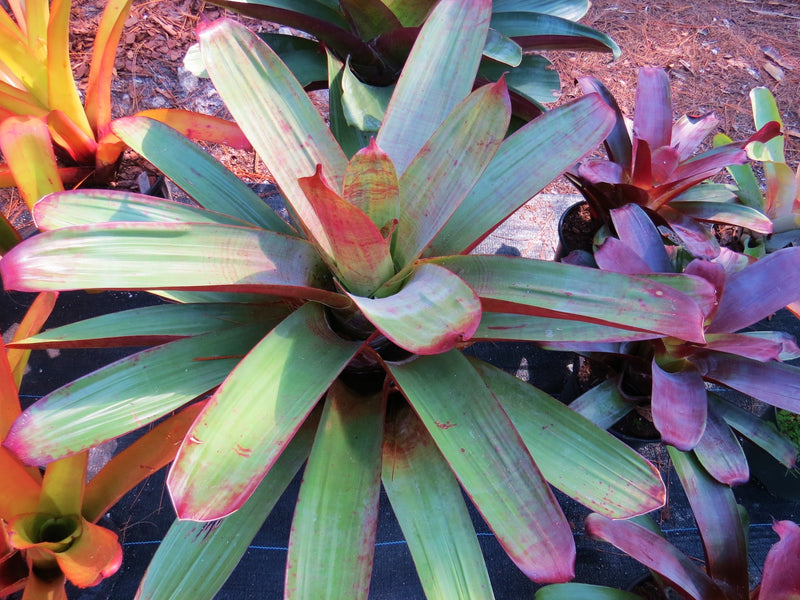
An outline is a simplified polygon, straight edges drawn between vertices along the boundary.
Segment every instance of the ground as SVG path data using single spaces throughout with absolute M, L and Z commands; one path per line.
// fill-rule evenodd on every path
M 744 138 L 754 131 L 747 92 L 755 86 L 764 85 L 772 90 L 782 111 L 787 136 L 788 162 L 792 165 L 800 164 L 800 7 L 795 0 L 723 0 L 692 2 L 685 0 L 596 0 L 582 22 L 612 36 L 622 49 L 622 58 L 612 62 L 607 54 L 555 52 L 549 54 L 562 78 L 562 93 L 556 104 L 581 94 L 575 79 L 585 75 L 595 75 L 607 85 L 626 114 L 632 114 L 636 84 L 636 71 L 639 66 L 659 66 L 668 70 L 672 84 L 676 116 L 714 111 L 719 119 L 719 130 L 735 138 Z M 118 117 L 144 109 L 173 106 L 224 115 L 224 109 L 212 88 L 182 69 L 183 53 L 194 42 L 193 29 L 201 15 L 215 20 L 225 12 L 200 0 L 169 2 L 136 0 L 126 25 L 116 64 L 117 77 L 114 84 L 115 111 Z M 74 0 L 72 37 L 73 63 L 80 88 L 85 86 L 93 35 L 104 3 L 94 0 Z M 236 174 L 249 181 L 258 182 L 270 178 L 263 165 L 250 153 L 214 148 L 213 152 Z M 116 185 L 135 189 L 138 175 L 144 170 L 153 180 L 156 170 L 128 153 Z M 11 192 L 5 203 L 24 220 L 24 210 Z M 574 192 L 566 181 L 557 181 L 547 191 Z M 271 27 L 250 20 L 252 27 Z

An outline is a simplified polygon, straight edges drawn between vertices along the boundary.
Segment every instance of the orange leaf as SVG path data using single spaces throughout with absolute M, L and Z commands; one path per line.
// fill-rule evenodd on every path
M 139 112 L 134 115 L 148 117 L 168 125 L 193 140 L 224 144 L 232 148 L 250 150 L 252 146 L 239 127 L 233 122 L 217 117 L 180 109 L 152 109 Z

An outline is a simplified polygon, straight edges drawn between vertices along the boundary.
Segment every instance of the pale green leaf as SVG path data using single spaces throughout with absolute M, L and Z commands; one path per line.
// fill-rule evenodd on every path
M 457 480 L 421 421 L 407 405 L 395 409 L 388 418 L 383 450 L 383 467 L 382 481 L 415 563 L 427 600 L 450 600 L 458 598 L 483 599 L 494 599 L 486 566 L 462 492 Z
M 391 156 L 397 170 L 401 175 L 445 118 L 471 91 L 488 31 L 491 8 L 491 0 L 467 2 L 460 0 L 442 0 L 436 6 L 426 21 L 407 60 L 392 97 L 377 138 L 378 145 Z
M 212 600 L 244 555 L 265 520 L 308 456 L 318 420 L 318 413 L 312 413 L 245 504 L 233 514 L 218 522 L 211 524 L 178 520 L 174 521 L 152 559 L 137 591 L 136 600 L 183 600 L 189 596 L 193 600 Z
M 521 47 L 508 37 L 493 29 L 489 29 L 483 51 L 483 56 L 491 59 L 500 63 L 506 67 L 518 67 L 523 58 Z
M 671 202 L 672 208 L 689 217 L 702 221 L 708 221 L 718 223 L 723 223 L 745 228 L 758 233 L 767 234 L 772 233 L 773 227 L 772 221 L 757 209 L 741 204 L 694 201 Z
M 759 86 L 750 90 L 750 97 L 755 126 L 757 130 L 773 120 L 783 125 L 781 114 L 773 95 L 767 87 Z M 753 160 L 775 162 L 781 163 L 785 162 L 784 145 L 784 135 L 779 135 L 765 143 L 755 142 L 748 149 L 748 154 Z
M 385 405 L 380 393 L 363 396 L 359 395 L 340 382 L 335 382 L 328 391 L 319 427 L 304 474 L 294 515 L 287 559 L 287 569 L 284 595 L 286 599 L 302 598 L 354 600 L 367 598 L 369 587 L 377 526 L 381 465 L 381 450 Z
M 585 392 L 569 404 L 569 408 L 580 414 L 603 429 L 608 429 L 633 410 L 634 405 L 625 399 L 620 392 L 616 381 L 609 379 Z
M 561 85 L 559 75 L 550 61 L 538 54 L 526 54 L 521 60 L 519 65 L 510 70 L 506 65 L 487 61 L 483 62 L 478 72 L 479 77 L 495 81 L 505 74 L 505 80 L 510 90 L 537 104 L 546 103 L 551 103 L 557 100 Z
M 633 593 L 612 588 L 594 585 L 578 583 L 567 583 L 563 584 L 555 584 L 544 587 L 537 591 L 533 600 L 641 600 L 641 597 Z
M 390 340 L 402 348 L 416 354 L 434 354 L 446 351 L 471 338 L 481 318 L 481 303 L 473 291 L 457 276 L 446 269 L 430 264 L 423 264 L 414 270 L 410 278 L 399 292 L 383 298 L 369 298 L 348 294 L 364 315 L 375 326 Z
M 112 129 L 125 143 L 152 163 L 204 208 L 230 216 L 279 233 L 290 234 L 295 233 L 256 193 L 215 159 L 190 140 L 163 123 L 144 117 L 128 117 L 113 121 Z
M 642 331 L 653 331 L 691 341 L 703 342 L 703 312 L 694 300 L 668 286 L 641 278 L 559 263 L 496 255 L 470 255 L 446 257 L 430 260 L 456 273 L 481 297 L 484 311 L 499 312 L 516 312 L 538 316 L 557 316 Z
M 528 341 L 535 341 L 544 343 L 563 342 L 613 342 L 645 340 L 659 338 L 660 334 L 621 329 L 604 325 L 573 320 L 515 314 L 484 312 L 480 324 L 472 339 Z
M 344 112 L 342 82 L 345 68 L 342 62 L 332 55 L 330 51 L 327 51 L 329 102 L 329 119 L 331 131 L 347 157 L 351 157 L 363 148 L 367 146 L 370 141 L 370 134 L 352 126 L 348 122 Z
M 611 130 L 615 121 L 613 111 L 597 96 L 591 95 L 555 109 L 533 120 L 504 141 L 480 179 L 427 249 L 426 256 L 457 254 L 473 248 L 492 230 L 565 170 L 598 145 Z
M 268 46 L 241 24 L 229 19 L 222 19 L 200 29 L 198 36 L 204 61 L 213 82 L 234 118 L 266 165 L 285 197 L 290 211 L 307 229 L 321 235 L 322 226 L 317 220 L 298 184 L 298 178 L 313 176 L 319 164 L 331 187 L 340 193 L 347 162 L 347 158 L 323 119 L 293 75 Z
M 373 86 L 359 80 L 347 64 L 342 73 L 342 105 L 345 117 L 349 125 L 366 132 L 378 132 L 395 86 Z
M 557 16 L 574 21 L 578 20 L 585 16 L 589 8 L 589 0 L 493 0 L 493 13 L 527 11 L 541 13 Z
M 479 179 L 502 142 L 510 119 L 511 107 L 505 84 L 501 82 L 484 86 L 471 94 L 450 113 L 422 148 L 399 179 L 399 214 L 393 249 L 393 257 L 399 269 L 411 263 L 436 236 Z
M 652 511 L 663 506 L 666 498 L 666 489 L 656 468 L 637 453 L 604 430 L 537 388 L 483 362 L 473 361 L 472 363 L 515 426 L 546 480 L 561 491 L 594 511 L 613 518 L 627 518 Z
M 249 324 L 158 346 L 119 360 L 80 378 L 37 401 L 18 419 L 5 443 L 30 464 L 42 464 L 91 447 L 139 428 L 176 409 L 213 388 L 223 381 L 243 355 L 266 333 L 265 329 Z
M 442 354 L 419 357 L 404 363 L 388 365 L 392 376 L 423 422 L 463 487 L 515 564 L 530 578 L 538 582 L 562 582 L 573 578 L 575 547 L 567 520 L 511 422 L 467 359 L 456 350 Z
M 308 302 L 289 316 L 252 349 L 220 386 L 186 437 L 171 470 L 168 481 L 178 517 L 199 520 L 213 520 L 228 515 L 240 507 L 252 493 L 298 428 L 331 383 L 360 348 L 361 343 L 343 340 L 328 327 L 324 307 Z
M 77 289 L 171 289 L 248 292 L 315 298 L 335 304 L 342 304 L 342 296 L 318 288 L 326 285 L 327 272 L 311 245 L 303 240 L 263 230 L 212 224 L 154 223 L 111 223 L 67 228 L 43 233 L 24 246 L 19 246 L 4 256 L 0 264 L 7 289 L 34 291 Z

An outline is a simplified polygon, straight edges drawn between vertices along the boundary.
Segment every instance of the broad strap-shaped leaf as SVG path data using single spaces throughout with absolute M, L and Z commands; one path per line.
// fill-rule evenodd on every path
M 341 108 L 348 124 L 364 132 L 376 133 L 379 129 L 394 90 L 394 86 L 375 86 L 361 81 L 351 68 L 349 61 L 342 70 L 341 83 Z
M 632 141 L 624 117 L 617 101 L 605 85 L 595 77 L 588 76 L 577 79 L 584 94 L 598 93 L 609 107 L 613 109 L 615 117 L 614 127 L 604 142 L 605 149 L 612 164 L 619 165 L 624 172 L 630 172 L 632 167 Z
M 662 205 L 658 210 L 658 214 L 666 221 L 668 226 L 680 240 L 688 252 L 699 259 L 714 260 L 720 253 L 720 248 L 718 242 L 709 228 L 668 205 Z M 648 207 L 655 210 L 653 206 Z
M 16 184 L 28 208 L 32 210 L 37 201 L 49 193 L 64 190 L 60 179 L 48 127 L 40 119 L 24 116 L 4 119 L 0 125 L 0 150 L 12 173 Z M 31 165 L 37 165 L 34 170 Z
M 361 296 L 371 296 L 375 290 L 394 275 L 394 267 L 388 241 L 384 239 L 379 228 L 362 210 L 341 198 L 338 193 L 329 187 L 319 168 L 314 176 L 300 179 L 299 183 L 322 228 L 318 231 L 306 231 L 308 238 L 319 250 L 341 285 L 351 293 Z
M 666 285 L 640 278 L 559 263 L 496 255 L 448 256 L 431 260 L 460 276 L 480 296 L 484 311 L 514 313 L 572 319 L 634 330 L 656 332 L 702 343 L 704 339 L 702 328 L 703 313 L 699 305 L 688 296 Z
M 672 110 L 671 90 L 667 73 L 664 69 L 653 67 L 643 67 L 639 69 L 634 112 L 633 134 L 635 138 L 645 141 L 651 150 L 670 145 L 673 119 Z
M 549 60 L 539 54 L 528 54 L 522 57 L 521 63 L 509 71 L 508 65 L 484 60 L 478 72 L 478 81 L 498 81 L 503 77 L 512 95 L 517 96 L 516 100 L 525 99 L 538 107 L 545 103 L 553 102 L 558 96 L 561 85 L 558 73 Z M 519 109 L 515 106 L 515 116 L 521 116 Z M 522 117 L 525 122 L 534 117 Z M 517 44 L 509 40 L 511 44 L 518 48 Z
M 157 223 L 110 223 L 73 227 L 47 232 L 31 239 L 31 243 L 19 246 L 4 256 L 0 268 L 7 289 L 23 291 L 41 291 L 75 289 L 173 289 L 262 293 L 316 299 L 336 305 L 346 302 L 341 295 L 318 288 L 326 284 L 326 271 L 311 245 L 304 240 L 258 229 L 209 224 Z M 109 271 L 109 264 L 127 266 Z
M 172 304 L 152 306 L 111 313 L 48 330 L 15 343 L 17 347 L 34 348 L 79 348 L 157 345 L 178 339 L 231 328 L 240 325 L 255 323 L 269 327 L 267 321 L 276 324 L 290 312 L 289 307 L 282 303 L 261 305 L 226 303 L 199 303 L 195 304 Z
M 693 365 L 684 362 L 669 370 L 658 365 L 658 360 L 654 359 L 651 366 L 652 378 L 652 388 L 651 397 L 653 421 L 660 434 L 663 441 L 684 450 L 691 450 L 697 443 L 703 434 L 706 425 L 707 403 L 705 385 L 699 372 Z
M 542 588 L 537 591 L 534 597 L 535 600 L 573 600 L 577 599 L 586 600 L 641 600 L 641 597 L 633 593 L 612 588 L 595 585 L 579 583 L 566 583 L 564 584 L 553 584 Z
M 189 406 L 150 429 L 129 446 L 113 456 L 89 482 L 86 486 L 81 513 L 88 521 L 95 522 L 108 512 L 115 503 L 142 481 L 172 461 L 183 438 L 205 403 L 199 402 Z
M 525 10 L 508 12 L 493 11 L 491 26 L 517 42 L 525 50 L 572 50 L 611 51 L 616 59 L 621 54 L 621 50 L 612 38 L 592 28 L 555 15 L 530 11 L 529 5 Z
M 616 382 L 611 378 L 585 392 L 568 405 L 570 409 L 580 414 L 596 425 L 604 429 L 608 429 L 633 410 L 634 405 L 623 397 Z
M 705 431 L 693 450 L 695 455 L 707 472 L 716 480 L 730 486 L 746 483 L 749 479 L 750 474 L 746 456 L 736 436 L 724 419 L 709 407 L 707 415 Z
M 778 338 L 763 338 L 753 335 L 720 333 L 720 334 L 707 334 L 707 343 L 703 349 L 734 354 L 763 362 L 781 360 L 781 355 L 786 343 L 794 343 L 793 339 L 782 340 Z
M 501 340 L 534 341 L 550 344 L 558 342 L 614 342 L 633 341 L 659 338 L 661 334 L 622 329 L 583 321 L 515 314 L 484 312 L 477 330 L 472 337 L 473 340 Z
M 339 3 L 358 34 L 363 40 L 370 40 L 377 37 L 387 31 L 401 27 L 401 23 L 387 5 L 380 0 L 340 0 Z
M 645 261 L 651 271 L 655 273 L 668 273 L 674 270 L 672 263 L 667 253 L 661 235 L 655 225 L 642 208 L 635 204 L 630 204 L 610 211 L 613 224 L 619 238 L 623 242 Z
M 781 114 L 774 97 L 768 87 L 758 86 L 749 91 L 755 127 L 759 129 L 770 122 L 777 122 L 782 128 L 783 124 Z M 777 136 L 771 140 L 764 142 L 758 142 L 749 147 L 749 153 L 753 160 L 781 163 L 785 162 L 784 145 L 784 136 Z
M 253 492 L 324 392 L 360 348 L 360 343 L 343 340 L 328 327 L 323 306 L 308 302 L 277 326 L 242 359 L 213 396 L 185 438 L 167 479 L 178 517 L 207 521 L 224 517 L 239 508 Z
M 546 480 L 555 487 L 592 510 L 613 518 L 625 518 L 649 512 L 663 506 L 666 498 L 666 489 L 656 468 L 622 442 L 549 395 L 505 372 L 480 361 L 471 362 L 511 420 Z
M 523 58 L 522 48 L 507 36 L 494 29 L 490 28 L 487 34 L 486 42 L 483 51 L 483 57 L 492 59 L 495 64 L 518 68 Z M 484 67 L 487 61 L 482 61 Z
M 593 537 L 610 543 L 644 565 L 668 580 L 670 586 L 678 590 L 686 597 L 696 600 L 727 600 L 725 594 L 697 564 L 658 534 L 630 520 L 613 520 L 598 514 L 592 513 L 586 519 L 586 532 Z
M 56 144 L 63 147 L 75 163 L 93 166 L 98 149 L 98 144 L 93 137 L 88 135 L 83 131 L 61 110 L 51 110 L 47 115 L 46 120 L 51 137 Z
M 377 137 L 378 144 L 391 158 L 399 175 L 403 174 L 414 158 L 448 115 L 471 91 L 482 53 L 491 13 L 491 0 L 478 0 L 465 3 L 460 0 L 443 0 L 436 5 L 419 34 L 398 81 Z
M 392 376 L 423 422 L 463 487 L 513 561 L 529 578 L 539 582 L 563 582 L 573 577 L 575 549 L 568 523 L 550 490 L 511 422 L 477 373 L 465 357 L 455 350 L 443 354 L 419 357 L 405 363 L 388 365 Z
M 800 554 L 800 527 L 792 521 L 784 520 L 773 523 L 773 530 L 780 536 L 780 540 L 770 548 L 764 563 L 763 573 L 758 598 L 763 600 L 776 599 L 790 599 L 798 594 L 800 587 L 800 570 L 796 568 L 797 558 Z
M 209 210 L 215 211 L 253 224 L 266 229 L 289 235 L 295 233 L 254 191 L 201 148 L 165 124 L 148 118 L 135 116 L 115 120 L 112 125 L 112 131 L 133 149 L 155 165 L 200 205 Z
M 748 577 L 748 561 L 746 535 L 734 494 L 729 486 L 714 480 L 702 467 L 693 455 L 681 452 L 674 448 L 668 447 L 669 454 L 688 499 L 702 539 L 706 556 L 706 569 L 710 577 L 727 591 L 731 598 L 747 598 L 749 590 Z
M 219 117 L 177 108 L 162 108 L 158 109 L 150 109 L 138 112 L 136 116 L 147 117 L 165 124 L 192 140 L 205 142 L 213 144 L 224 144 L 234 149 L 252 150 L 252 145 L 236 123 Z
M 123 28 L 130 12 L 132 0 L 110 0 L 105 6 L 95 36 L 90 63 L 89 76 L 86 91 L 85 112 L 92 130 L 101 136 L 106 134 L 108 126 L 111 121 L 111 85 L 114 74 L 114 64 Z
M 370 298 L 347 294 L 371 323 L 392 342 L 414 354 L 435 354 L 446 351 L 471 338 L 481 320 L 481 302 L 473 290 L 459 277 L 446 269 L 434 264 L 421 264 L 414 270 L 402 289 L 395 294 L 382 298 Z
M 504 141 L 479 180 L 450 219 L 425 250 L 425 256 L 437 256 L 461 253 L 472 249 L 498 225 L 554 179 L 602 141 L 613 125 L 613 112 L 594 94 L 550 111 L 528 123 Z M 536 163 L 536 168 L 525 167 L 521 161 Z
M 221 383 L 240 359 L 267 332 L 251 324 L 173 342 L 126 357 L 80 378 L 40 399 L 27 409 L 14 424 L 5 444 L 27 463 L 37 465 L 86 449 L 139 428 L 182 406 Z
M 382 467 L 382 481 L 415 563 L 427 600 L 449 600 L 456 598 L 494 599 L 484 559 L 458 482 L 424 425 L 408 406 L 395 406 L 388 416 L 383 448 Z
M 233 514 L 220 521 L 210 524 L 191 521 L 175 520 L 154 555 L 137 591 L 136 600 L 181 600 L 187 596 L 195 600 L 212 600 L 244 555 L 261 526 L 308 456 L 320 415 L 315 411 L 309 416 L 246 503 Z
M 399 187 L 397 174 L 389 156 L 378 147 L 373 138 L 369 145 L 355 154 L 348 164 L 343 186 L 342 198 L 365 213 L 382 232 L 387 228 L 392 232 L 398 218 Z
M 771 234 L 773 230 L 773 225 L 771 220 L 761 212 L 756 209 L 741 204 L 694 201 L 672 202 L 672 208 L 692 218 L 699 220 L 733 225 L 764 234 Z
M 481 176 L 502 142 L 510 119 L 511 109 L 505 83 L 502 81 L 479 88 L 453 109 L 422 148 L 399 179 L 399 212 L 393 254 L 396 263 L 401 269 L 418 257 L 449 219 Z
M 363 131 L 353 126 L 348 122 L 343 105 L 345 101 L 343 89 L 343 82 L 345 65 L 327 49 L 326 53 L 328 77 L 329 99 L 329 125 L 331 131 L 347 157 L 352 157 L 369 144 L 371 137 L 368 132 Z
M 36 511 L 38 513 L 48 513 L 52 515 L 59 515 L 68 516 L 80 514 L 82 503 L 88 463 L 88 452 L 81 452 L 76 454 L 56 460 L 48 464 L 42 480 L 42 491 Z M 33 540 L 37 541 L 55 541 L 53 540 Z
M 16 516 L 36 511 L 41 493 L 41 477 L 38 481 L 20 461 L 14 453 L 6 447 L 0 446 L 0 465 L 3 475 L 4 485 L 0 487 L 0 517 L 7 522 Z
M 770 404 L 796 413 L 800 413 L 800 368 L 776 362 L 765 363 L 730 354 L 711 352 L 699 352 L 689 359 L 702 374 L 704 379 L 717 382 Z
M 643 258 L 624 242 L 617 238 L 609 236 L 602 243 L 594 252 L 594 259 L 600 269 L 612 272 L 631 275 L 645 275 L 651 272 L 651 268 Z
M 671 145 L 678 153 L 679 160 L 688 160 L 695 151 L 705 139 L 716 127 L 718 123 L 715 113 L 711 112 L 698 116 L 683 115 L 672 125 L 671 136 Z
M 35 205 L 33 213 L 37 225 L 42 231 L 74 226 L 114 222 L 208 223 L 245 227 L 252 226 L 249 222 L 198 207 L 182 203 L 121 190 L 71 190 L 47 195 Z
M 328 391 L 319 427 L 305 470 L 293 519 L 288 552 L 284 598 L 366 599 L 368 595 L 377 527 L 381 469 L 381 452 L 385 406 L 380 393 L 362 396 L 352 391 L 343 383 L 335 381 Z
M 798 452 L 797 447 L 777 430 L 776 425 L 765 419 L 760 418 L 713 393 L 708 392 L 709 406 L 725 420 L 728 424 L 767 452 L 788 469 L 792 468 L 796 465 Z
M 320 164 L 325 177 L 334 190 L 340 191 L 347 164 L 347 158 L 323 119 L 293 75 L 270 48 L 244 26 L 230 19 L 222 19 L 198 29 L 198 34 L 202 55 L 210 76 L 227 107 L 273 175 L 287 202 L 289 209 L 306 230 L 314 232 L 315 237 L 321 237 L 324 227 L 317 219 L 298 183 L 299 178 L 312 176 Z M 248 85 L 242 86 L 241 81 L 247 81 Z
M 709 333 L 732 332 L 742 329 L 768 316 L 790 303 L 800 299 L 800 248 L 794 247 L 777 251 L 759 260 L 738 272 L 727 277 L 725 288 L 716 316 L 707 329 Z

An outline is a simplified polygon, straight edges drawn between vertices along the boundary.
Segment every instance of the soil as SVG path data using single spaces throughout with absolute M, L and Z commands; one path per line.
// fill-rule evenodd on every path
M 639 66 L 659 66 L 667 69 L 671 77 L 676 117 L 683 113 L 700 114 L 714 110 L 720 121 L 718 129 L 734 138 L 744 138 L 754 131 L 747 92 L 755 86 L 766 85 L 773 92 L 783 113 L 787 143 L 787 160 L 791 166 L 800 163 L 800 7 L 795 0 L 722 0 L 690 3 L 683 0 L 660 0 L 644 3 L 638 0 L 595 0 L 582 22 L 612 36 L 623 50 L 621 58 L 612 62 L 608 54 L 580 52 L 548 52 L 562 80 L 562 92 L 554 106 L 581 95 L 576 78 L 594 74 L 607 85 L 626 114 L 632 115 L 636 85 L 636 73 Z M 115 117 L 150 108 L 177 107 L 225 116 L 226 112 L 209 82 L 191 76 L 182 66 L 182 58 L 194 39 L 193 30 L 201 15 L 212 20 L 231 13 L 197 0 L 171 2 L 136 0 L 125 28 L 115 66 L 114 99 Z M 74 0 L 71 42 L 75 75 L 81 89 L 85 89 L 93 37 L 104 4 L 95 0 Z M 269 182 L 269 174 L 253 153 L 217 147 L 208 149 L 239 176 L 252 183 Z M 138 177 L 144 172 L 152 182 L 157 175 L 155 169 L 128 152 L 115 185 L 134 190 L 147 183 Z M 22 225 L 30 220 L 15 191 L 7 189 L 2 198 L 3 209 Z M 547 192 L 576 193 L 567 180 L 559 179 L 547 188 Z M 257 30 L 275 30 L 277 26 L 235 16 Z M 314 92 L 319 107 L 324 108 L 324 96 Z

